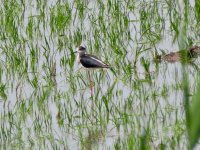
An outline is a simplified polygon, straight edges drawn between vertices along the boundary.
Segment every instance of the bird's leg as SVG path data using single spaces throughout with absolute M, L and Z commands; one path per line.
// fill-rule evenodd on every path
M 90 73 L 90 71 L 88 71 L 89 75 L 90 84 L 90 88 L 91 98 L 93 96 L 92 87 L 92 83 Z

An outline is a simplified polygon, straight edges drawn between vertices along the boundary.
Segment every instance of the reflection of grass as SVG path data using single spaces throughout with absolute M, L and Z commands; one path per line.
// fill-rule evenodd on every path
M 81 149 L 91 150 L 98 146 L 98 142 L 101 141 L 102 138 L 104 138 L 105 133 L 100 130 L 96 129 L 88 128 L 88 133 L 87 131 L 88 135 L 87 136 L 81 139 L 81 147 L 82 147 Z
M 198 103 L 198 92 L 196 79 L 199 73 L 199 67 L 198 59 L 189 64 L 183 63 L 184 72 L 180 71 L 180 66 L 176 64 L 152 63 L 153 56 L 160 53 L 159 48 L 166 46 L 170 52 L 174 50 L 170 46 L 178 43 L 181 49 L 195 45 L 199 39 L 199 2 L 195 1 L 194 9 L 188 1 L 184 0 L 184 9 L 175 1 L 116 1 L 112 0 L 104 1 L 87 1 L 77 0 L 73 2 L 69 1 L 44 1 L 27 2 L 23 1 L 6 1 L 0 2 L 0 22 L 0 117 L 0 145 L 5 149 L 25 149 L 29 148 L 38 149 L 86 149 L 99 149 L 103 143 L 106 149 L 160 149 L 181 149 L 189 147 L 186 143 L 190 140 L 191 149 L 198 141 L 199 134 Z M 72 53 L 81 43 L 85 44 L 89 53 L 95 54 L 110 64 L 112 68 L 106 71 L 92 71 L 94 93 L 94 97 L 90 98 L 88 77 L 85 70 L 79 68 Z M 106 130 L 109 126 L 115 130 L 113 138 L 108 139 Z M 177 54 L 186 62 L 190 56 L 184 50 Z M 70 134 L 73 130 L 73 135 L 79 136 L 78 141 L 71 139 Z M 197 94 L 192 99 L 192 107 L 189 95 L 193 95 L 194 90 Z M 186 138 L 187 129 L 190 139 Z M 181 76 L 185 77 L 182 81 Z

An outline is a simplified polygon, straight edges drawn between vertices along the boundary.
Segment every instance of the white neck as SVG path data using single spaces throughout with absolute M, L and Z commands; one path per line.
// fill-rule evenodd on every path
M 77 60 L 79 64 L 80 62 L 80 57 L 86 53 L 84 52 L 78 52 L 77 56 Z
M 77 58 L 78 63 L 80 63 L 80 57 L 85 54 L 86 51 L 78 51 Z

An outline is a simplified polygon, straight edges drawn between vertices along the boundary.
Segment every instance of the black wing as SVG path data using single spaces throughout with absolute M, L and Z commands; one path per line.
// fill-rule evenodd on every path
M 96 57 L 97 56 L 89 55 L 88 54 L 86 55 L 81 56 L 80 61 L 83 66 L 87 68 L 110 68 L 109 65 L 108 65 Z

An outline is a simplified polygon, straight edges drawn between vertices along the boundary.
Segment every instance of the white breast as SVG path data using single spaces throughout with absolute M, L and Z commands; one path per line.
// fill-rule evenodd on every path
M 79 65 L 80 63 L 80 57 L 78 53 L 77 57 L 77 61 Z

